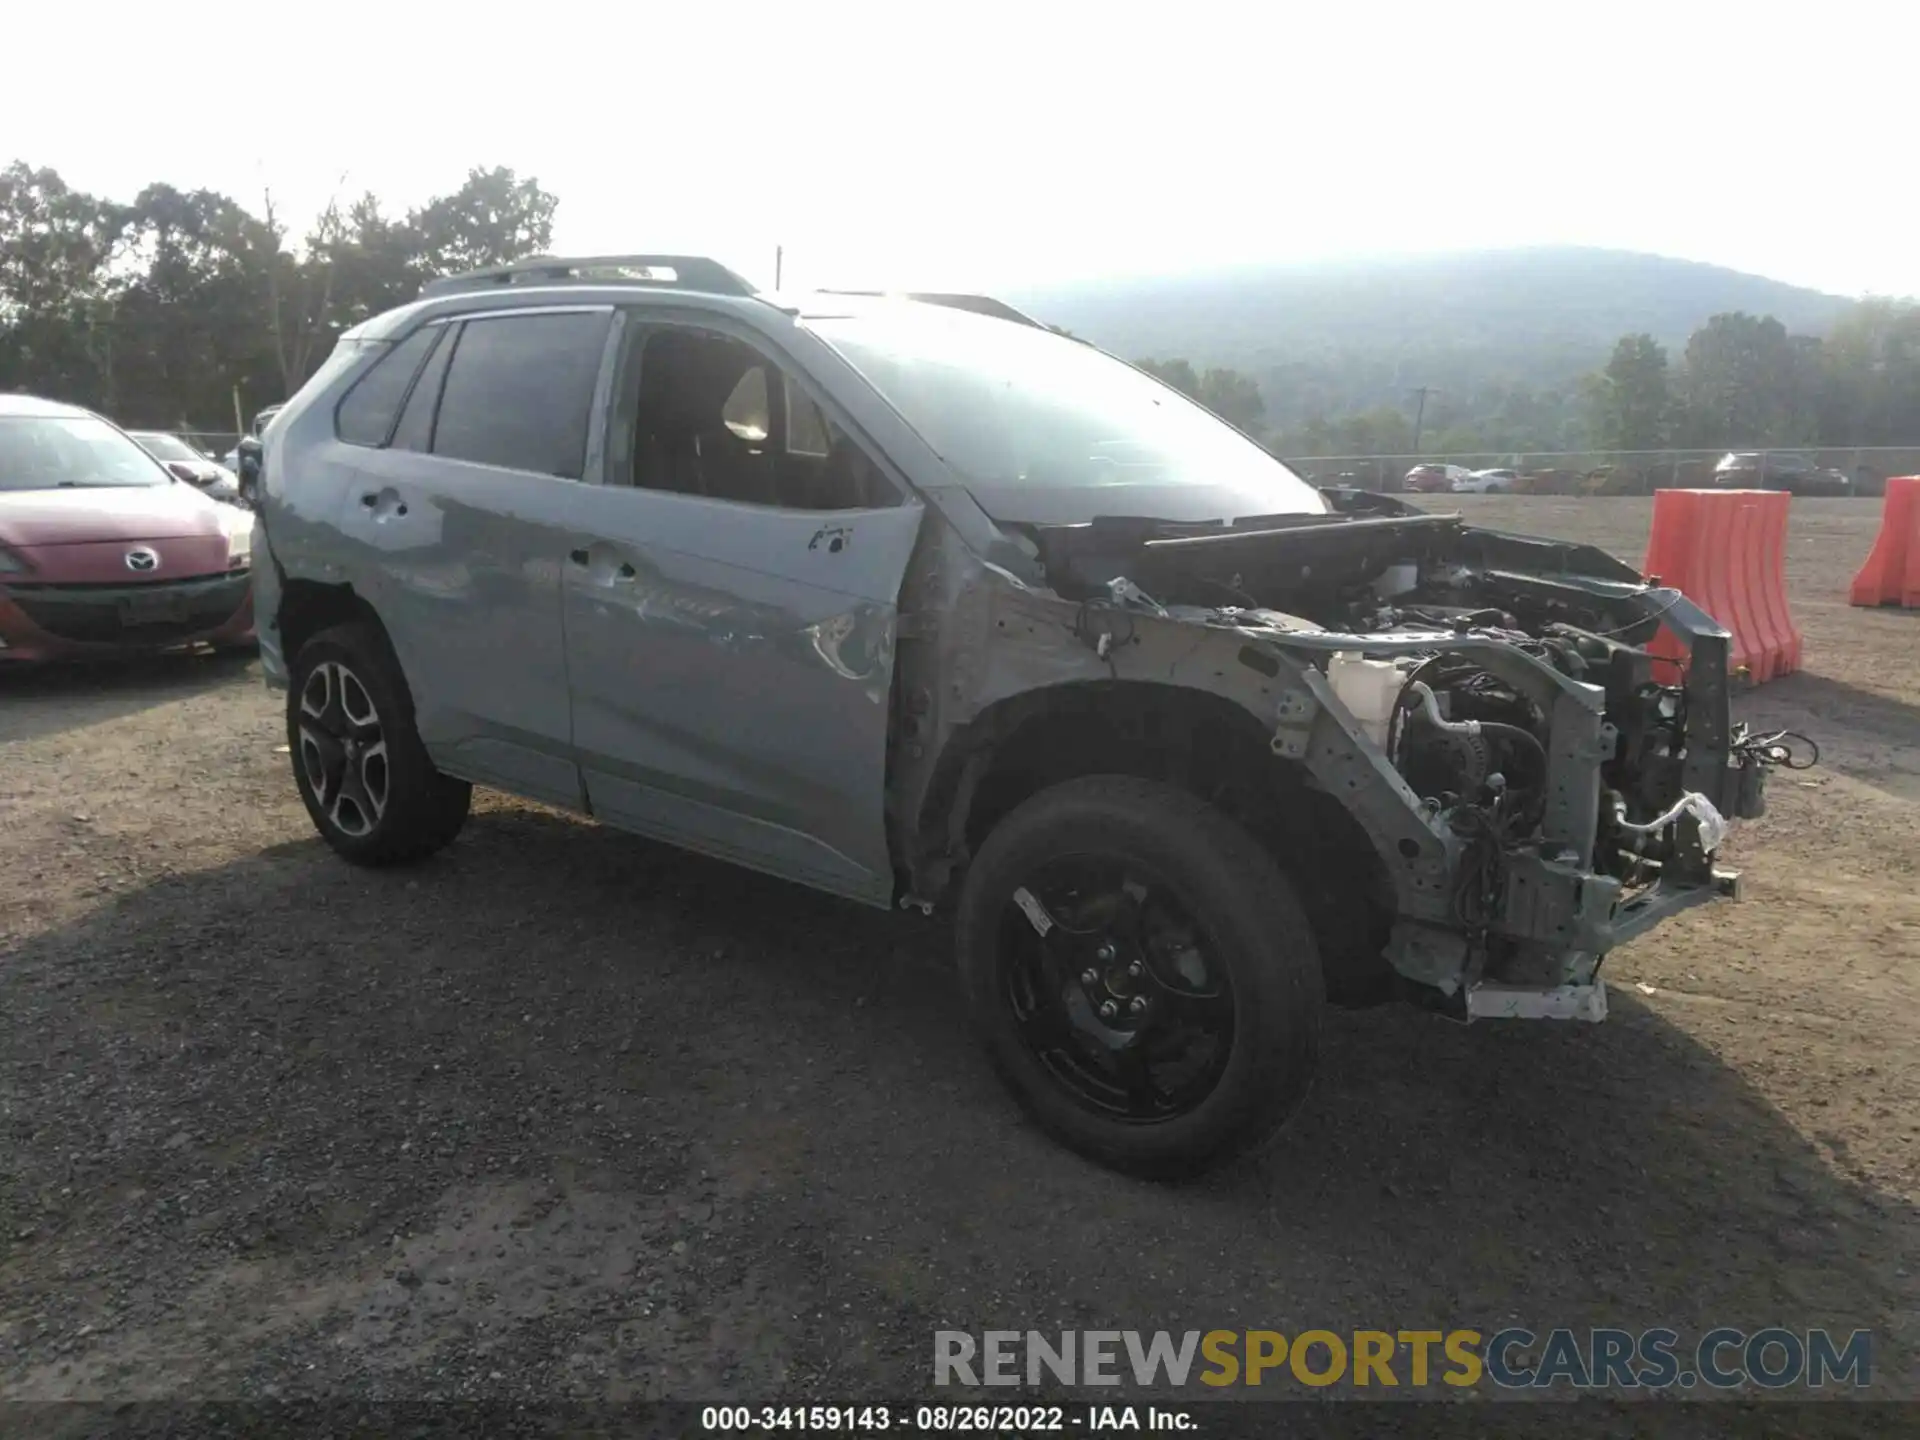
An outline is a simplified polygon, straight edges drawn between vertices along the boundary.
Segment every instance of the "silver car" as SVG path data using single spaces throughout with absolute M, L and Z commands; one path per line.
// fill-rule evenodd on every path
M 1453 482 L 1452 488 L 1455 493 L 1500 494 L 1512 492 L 1519 481 L 1517 472 L 1511 469 L 1486 469 L 1473 472 Z
M 431 283 L 418 301 L 353 329 L 266 434 L 254 576 L 265 670 L 283 688 L 294 782 L 325 842 L 358 864 L 414 862 L 452 841 L 468 813 L 470 784 L 488 784 L 871 905 L 951 911 L 964 989 L 990 1054 L 1020 1100 L 1054 1136 L 1109 1165 L 1152 1176 L 1190 1172 L 1251 1147 L 1283 1122 L 1309 1086 L 1323 1004 L 1406 999 L 1452 1017 L 1603 1017 L 1602 957 L 1618 943 L 1736 884 L 1714 861 L 1730 818 L 1756 814 L 1775 743 L 1729 724 L 1726 630 L 1599 550 L 1479 530 L 1386 496 L 1313 488 L 1251 441 L 1144 373 L 981 296 L 767 296 L 707 259 L 641 256 L 530 262 Z M 1692 648 L 1684 674 L 1664 673 L 1641 647 L 1664 622 Z

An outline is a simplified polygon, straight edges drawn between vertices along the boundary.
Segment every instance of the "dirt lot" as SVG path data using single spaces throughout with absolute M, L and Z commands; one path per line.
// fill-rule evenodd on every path
M 13 1397 L 597 1397 L 905 1394 L 927 1384 L 934 1328 L 1306 1328 L 1601 1325 L 1871 1327 L 1880 1391 L 1919 1397 L 1920 1123 L 1920 614 L 1849 610 L 1844 583 L 1869 546 L 1877 504 L 1796 501 L 1788 566 L 1807 670 L 1752 693 L 1741 713 L 1817 736 L 1824 767 L 1775 779 L 1770 815 L 1739 832 L 1748 902 L 1692 913 L 1613 957 L 1614 1017 L 1603 1027 L 1456 1025 L 1396 1010 L 1332 1016 L 1318 1087 L 1291 1128 L 1258 1163 L 1183 1190 L 1133 1183 L 1085 1165 L 1023 1126 L 967 1037 L 937 925 L 853 907 L 489 794 L 452 850 L 411 873 L 361 874 L 322 848 L 293 795 L 278 708 L 249 662 L 189 657 L 112 674 L 0 675 L 0 1390 Z M 1489 524 L 1590 539 L 1639 559 L 1647 502 L 1516 497 L 1466 501 Z

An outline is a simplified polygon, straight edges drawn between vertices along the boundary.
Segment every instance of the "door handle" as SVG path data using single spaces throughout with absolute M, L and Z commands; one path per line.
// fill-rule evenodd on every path
M 621 562 L 614 570 L 610 576 L 603 576 L 601 583 L 608 583 L 633 580 L 637 574 L 635 566 L 628 562 Z M 592 562 L 591 548 L 577 548 L 569 550 L 569 559 L 576 567 L 589 568 Z

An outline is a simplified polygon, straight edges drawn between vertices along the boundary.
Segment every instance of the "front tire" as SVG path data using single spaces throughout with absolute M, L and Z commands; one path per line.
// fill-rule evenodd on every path
M 441 773 L 432 764 L 416 729 L 410 693 L 386 638 L 370 625 L 355 623 L 328 628 L 302 645 L 291 668 L 287 714 L 288 740 L 297 788 L 317 831 L 338 854 L 357 865 L 379 866 L 416 861 L 448 845 L 463 825 L 470 806 L 471 786 Z
M 1093 776 L 1061 783 L 1030 798 L 993 829 L 969 868 L 956 915 L 959 964 L 975 1023 L 998 1071 L 1028 1113 L 1061 1143 L 1111 1168 L 1156 1179 L 1192 1175 L 1251 1150 L 1270 1137 L 1297 1107 L 1312 1080 L 1324 999 L 1321 964 L 1311 927 L 1290 883 L 1251 835 L 1217 809 L 1176 787 L 1127 776 Z

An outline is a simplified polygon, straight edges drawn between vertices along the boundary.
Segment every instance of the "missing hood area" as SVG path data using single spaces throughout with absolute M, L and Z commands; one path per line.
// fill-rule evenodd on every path
M 1755 735 L 1731 723 L 1727 632 L 1676 591 L 1651 584 L 1631 566 L 1592 546 L 1478 529 L 1455 513 L 1425 513 L 1391 496 L 1331 488 L 1328 513 L 1261 517 L 1215 525 L 1110 516 L 1075 525 L 1025 527 L 1025 535 L 1054 592 L 1096 614 L 1118 610 L 1240 635 L 1242 662 L 1285 678 L 1287 666 L 1343 708 L 1454 855 L 1447 922 L 1508 981 L 1526 980 L 1526 951 L 1556 956 L 1542 979 L 1568 979 L 1567 950 L 1586 950 L 1590 960 L 1684 904 L 1731 891 L 1735 877 L 1712 866 L 1730 818 L 1761 814 L 1765 767 L 1806 762 L 1797 736 Z M 1522 915 L 1527 895 L 1543 894 L 1544 866 L 1565 880 L 1564 915 Z M 1658 657 L 1645 648 L 1665 623 L 1689 650 L 1684 662 Z M 1087 644 L 1112 644 L 1113 626 L 1088 625 Z M 1288 755 L 1284 721 L 1273 748 Z
M 1638 646 L 1650 639 L 1660 620 L 1660 606 L 1646 601 L 1655 592 L 1632 567 L 1594 547 L 1477 529 L 1456 513 L 1426 513 L 1388 495 L 1327 489 L 1330 513 L 1254 517 L 1223 525 L 1104 516 L 1083 524 L 1026 527 L 1049 584 L 1065 598 L 1106 599 L 1116 579 L 1130 596 L 1186 618 L 1361 636 L 1418 631 L 1439 635 L 1478 633 L 1519 642 L 1544 640 L 1548 627 L 1558 625 Z

